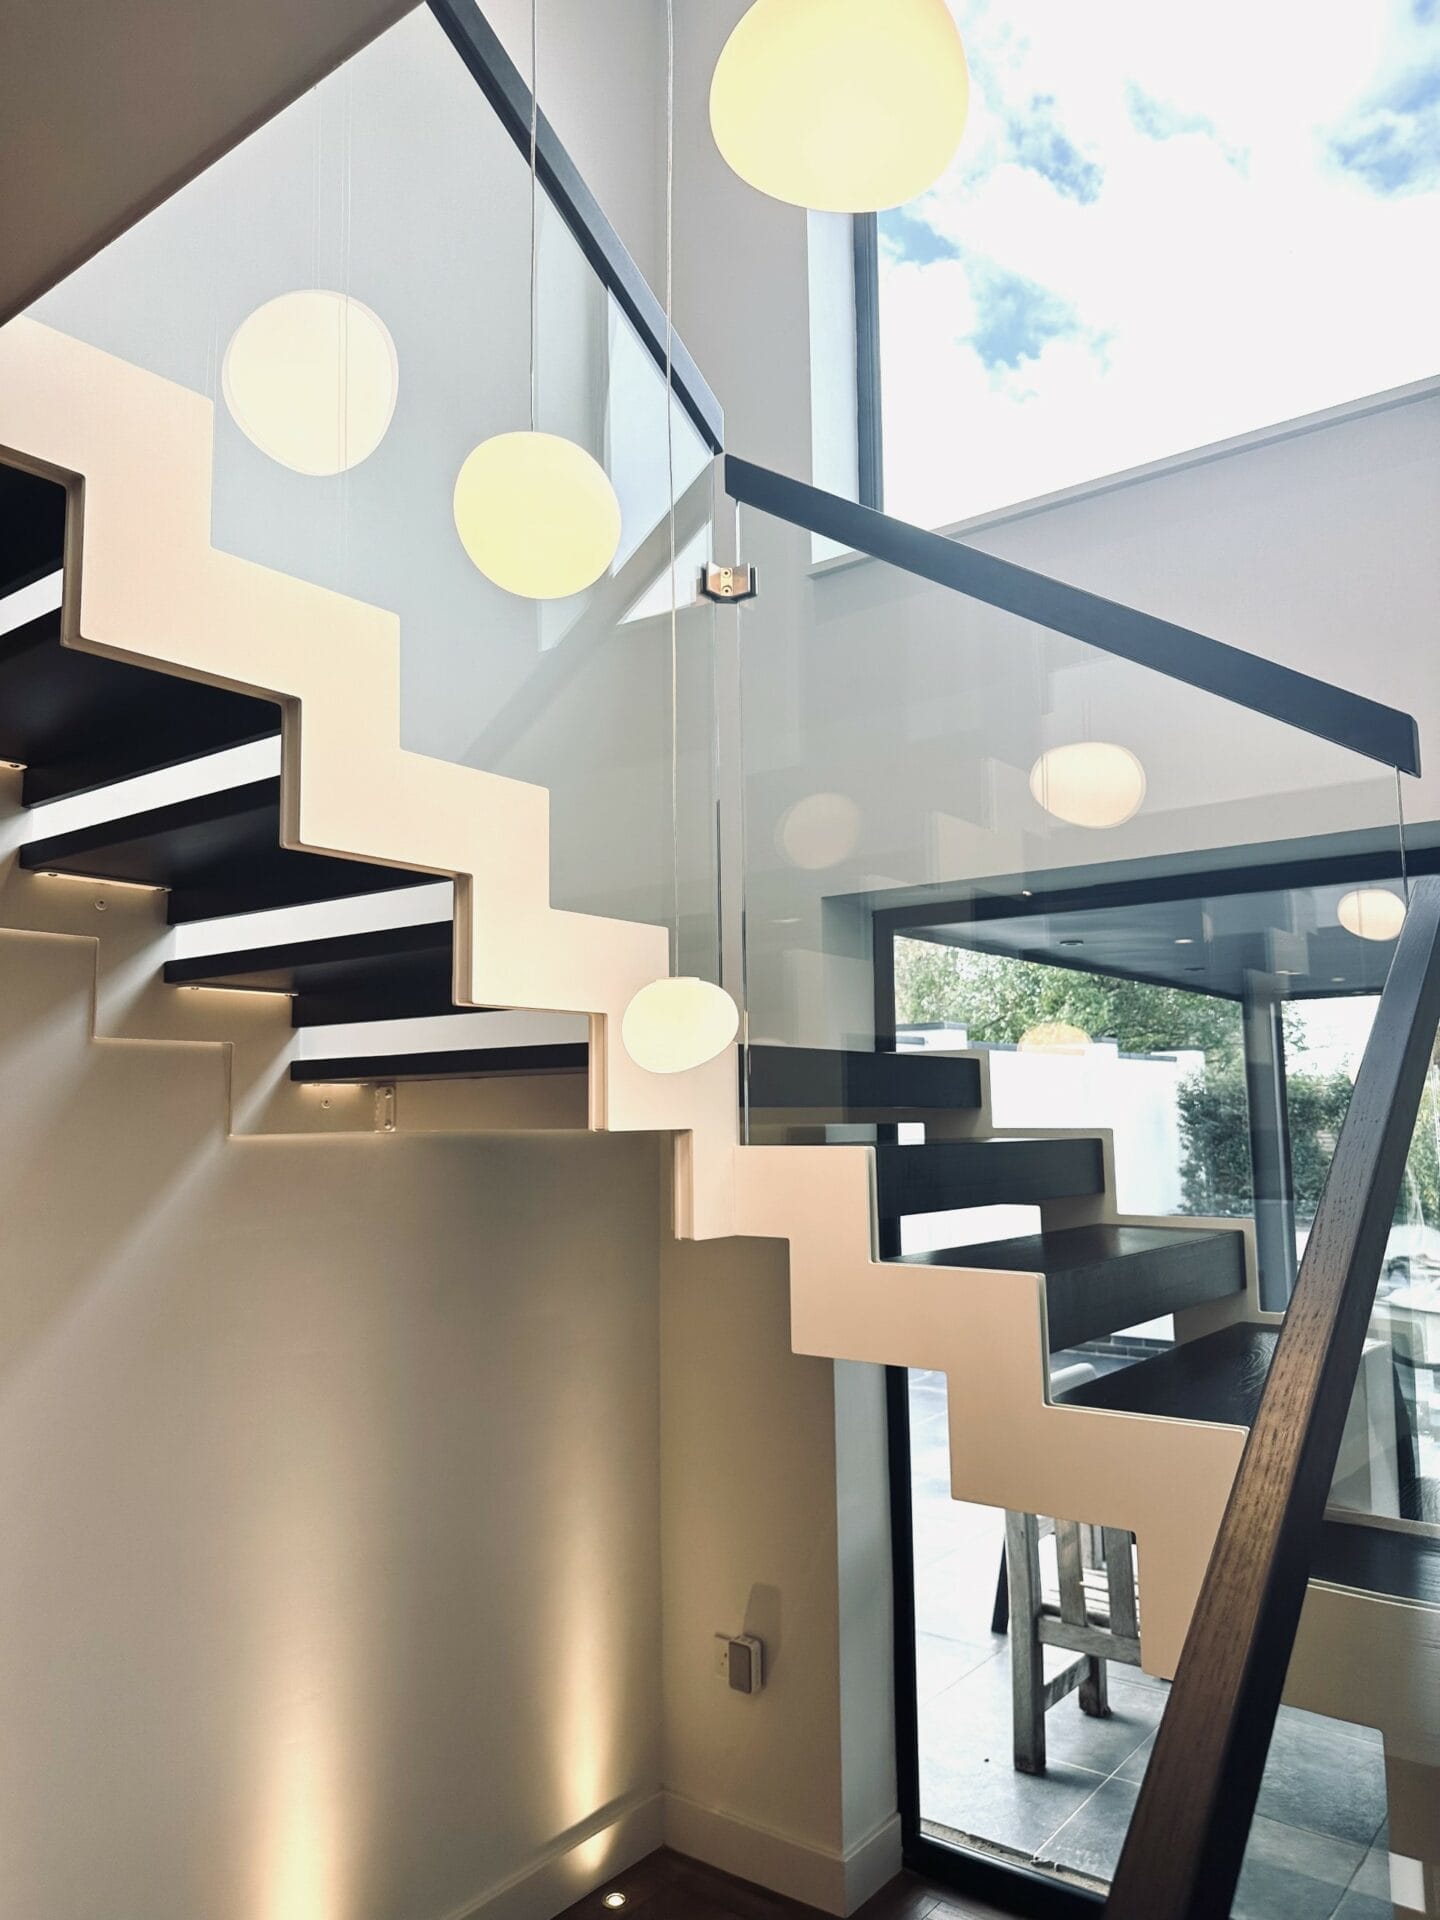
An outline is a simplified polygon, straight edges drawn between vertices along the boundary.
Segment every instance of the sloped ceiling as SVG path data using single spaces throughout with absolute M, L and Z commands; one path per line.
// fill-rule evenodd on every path
M 0 323 L 10 317 L 414 6 L 416 0 L 66 0 L 4 0 L 0 7 Z

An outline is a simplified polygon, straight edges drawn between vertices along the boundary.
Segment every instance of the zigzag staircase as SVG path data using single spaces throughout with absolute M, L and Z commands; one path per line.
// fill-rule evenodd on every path
M 0 755 L 25 766 L 23 799 L 48 803 L 201 755 L 268 752 L 278 706 L 283 752 L 279 770 L 25 841 L 21 870 L 164 889 L 172 924 L 454 880 L 455 914 L 166 961 L 166 983 L 284 995 L 295 1028 L 508 1009 L 584 1015 L 585 1039 L 308 1057 L 287 1064 L 294 1087 L 361 1090 L 446 1079 L 584 1081 L 589 1126 L 674 1132 L 678 1230 L 696 1238 L 736 1232 L 790 1242 L 793 1339 L 797 1352 L 940 1371 L 971 1388 L 951 1399 L 952 1486 L 956 1497 L 1026 1511 L 1077 1515 L 1136 1534 L 1145 1598 L 1142 1650 L 1152 1672 L 1173 1671 L 1274 1340 L 1257 1305 L 1251 1237 L 1237 1222 L 1133 1219 L 1118 1214 L 1108 1137 L 1002 1134 L 991 1124 L 983 1060 L 752 1047 L 747 1064 L 751 1113 L 785 1144 L 738 1145 L 736 1051 L 695 1072 L 660 1078 L 635 1069 L 618 1043 L 619 1017 L 633 990 L 666 969 L 663 931 L 549 908 L 543 791 L 399 749 L 393 617 L 213 550 L 207 539 L 210 407 L 196 396 L 26 320 L 0 334 L 3 446 L 30 469 L 7 474 L 6 630 L 0 662 Z M 1052 1400 L 1047 1354 L 1169 1312 L 1178 1313 L 1179 1352 Z M 1039 1206 L 1040 1234 L 882 1260 L 877 1252 L 887 1221 L 1000 1203 Z M 924 1144 L 809 1144 L 828 1124 L 924 1122 Z M 65 480 L 75 502 L 61 608 L 62 495 L 40 475 Z M 1429 1598 L 1430 1556 L 1395 1578 Z M 1353 1563 L 1358 1529 L 1331 1541 Z
M 0 917 L 6 925 L 94 935 L 102 923 L 99 1028 L 117 1036 L 230 1042 L 230 1125 L 236 1132 L 573 1125 L 674 1137 L 674 1229 L 682 1238 L 763 1237 L 789 1243 L 792 1344 L 797 1353 L 940 1372 L 948 1378 L 951 1491 L 961 1501 L 1086 1521 L 1136 1538 L 1142 1664 L 1162 1677 L 1175 1672 L 1273 1355 L 1278 1321 L 1260 1311 L 1255 1236 L 1249 1221 L 1138 1216 L 1119 1209 L 1114 1143 L 1106 1132 L 999 1126 L 985 1053 L 910 1054 L 753 1041 L 687 1073 L 649 1075 L 623 1049 L 620 1019 L 635 992 L 670 970 L 668 929 L 552 905 L 550 797 L 544 787 L 403 748 L 399 616 L 214 545 L 215 418 L 207 397 L 27 317 L 0 331 L 0 756 L 17 767 Z M 1326 1527 L 1291 1673 L 1291 1698 L 1326 1713 L 1380 1721 L 1400 1752 L 1440 1766 L 1432 1717 L 1395 1679 L 1435 1656 L 1440 1557 L 1435 1540 L 1347 1522 Z M 1017 612 L 1042 627 L 1145 660 L 1135 614 L 1021 572 Z M 1051 1391 L 1051 1355 L 1160 1316 L 1175 1315 L 1176 1349 L 1067 1392 Z M 968 1229 L 941 1251 L 900 1253 L 899 1221 L 1003 1205 L 1038 1209 L 1038 1230 L 998 1238 Z M 1183 684 L 1192 643 L 1206 647 L 1252 711 L 1304 680 L 1169 628 L 1164 674 Z M 988 556 L 935 541 L 904 545 L 909 574 L 987 600 Z M 847 547 L 865 543 L 849 504 L 789 486 L 795 525 Z M 768 509 L 788 484 L 730 461 L 730 491 Z M 1346 792 L 1300 795 L 1317 831 L 1348 826 Z M 166 924 L 188 938 L 159 960 Z M 318 910 L 347 902 L 345 927 Z

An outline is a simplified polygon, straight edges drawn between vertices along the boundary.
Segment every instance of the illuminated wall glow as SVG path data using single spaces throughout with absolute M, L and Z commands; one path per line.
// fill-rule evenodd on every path
M 581 447 L 562 437 L 536 432 L 512 432 L 491 437 L 473 449 L 462 465 L 454 487 L 453 511 L 456 528 L 470 560 L 489 580 L 520 597 L 538 600 L 562 599 L 584 590 L 606 573 L 618 549 L 622 530 L 620 505 L 605 470 Z
M 1405 905 L 1397 895 L 1387 889 L 1370 887 L 1350 891 L 1340 899 L 1337 909 L 1338 923 L 1350 933 L 1362 939 L 1380 942 L 1397 939 L 1405 918 Z
M 960 146 L 968 109 L 968 71 L 960 36 L 945 0 L 756 0 L 733 30 L 717 62 L 710 93 L 710 121 L 717 146 L 730 167 L 751 186 L 783 202 L 824 211 L 863 212 L 899 206 L 933 186 Z
M 277 463 L 308 476 L 330 476 L 354 467 L 375 451 L 390 426 L 398 395 L 398 360 L 391 334 L 375 312 L 355 298 L 330 290 L 309 289 L 284 293 L 253 311 L 234 332 L 224 355 L 221 383 L 226 406 L 246 437 Z
M 1070 824 L 1107 829 L 1125 823 L 1138 812 L 1146 793 L 1146 777 L 1140 761 L 1129 749 L 1112 743 L 1089 741 L 1055 747 L 1042 754 L 1032 768 L 1029 780 L 1032 796 L 1049 814 Z

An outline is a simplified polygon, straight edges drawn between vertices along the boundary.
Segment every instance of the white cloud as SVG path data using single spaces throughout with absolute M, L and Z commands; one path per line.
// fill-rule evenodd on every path
M 1440 190 L 1381 194 L 1336 154 L 1379 102 L 1440 64 L 1440 21 L 1425 23 L 1411 0 L 1224 0 L 1112 1 L 1104 7 L 1051 0 L 952 0 L 972 59 L 975 103 L 960 160 L 939 187 L 913 208 L 960 256 L 926 265 L 891 259 L 882 275 L 888 506 L 901 515 L 935 525 L 1434 373 L 1440 334 Z M 1014 366 L 975 350 L 997 274 L 1042 289 L 1049 320 Z M 1076 194 L 1098 168 L 1098 193 Z M 1156 114 L 1135 113 L 1136 88 Z M 1181 131 L 1155 138 L 1165 117 Z

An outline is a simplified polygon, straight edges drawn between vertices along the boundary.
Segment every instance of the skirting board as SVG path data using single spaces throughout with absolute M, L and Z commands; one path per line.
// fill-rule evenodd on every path
M 658 1792 L 616 1811 L 614 1804 L 584 1826 L 565 1835 L 528 1867 L 446 1915 L 443 1920 L 548 1920 L 664 1844 L 665 1796 Z
M 702 1805 L 672 1792 L 664 1795 L 664 1841 L 672 1850 L 835 1916 L 850 1915 L 901 1870 L 901 1829 L 898 1814 L 888 1819 L 868 1837 L 846 1852 L 821 1848 Z

